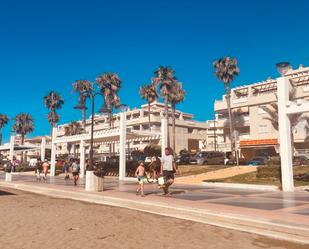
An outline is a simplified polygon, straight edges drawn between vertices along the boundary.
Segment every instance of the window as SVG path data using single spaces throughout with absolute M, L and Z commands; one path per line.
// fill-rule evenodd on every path
M 259 133 L 269 133 L 269 129 L 267 125 L 259 125 Z

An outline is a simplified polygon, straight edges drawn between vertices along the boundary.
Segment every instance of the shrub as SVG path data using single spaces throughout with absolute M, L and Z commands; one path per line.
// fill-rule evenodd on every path
M 153 144 L 151 144 L 147 145 L 144 149 L 144 155 L 147 157 L 157 156 L 161 156 L 161 146 Z
M 256 173 L 257 178 L 273 178 L 280 179 L 281 177 L 281 167 L 277 165 L 273 165 L 271 166 L 261 166 L 257 168 L 257 175 Z
M 20 166 L 16 167 L 16 172 L 25 172 L 34 171 L 34 168 L 32 167 L 23 166 Z
M 281 157 L 277 156 L 275 157 L 270 158 L 272 159 L 267 160 L 266 165 L 271 167 L 274 166 L 280 166 L 281 163 L 280 158 Z

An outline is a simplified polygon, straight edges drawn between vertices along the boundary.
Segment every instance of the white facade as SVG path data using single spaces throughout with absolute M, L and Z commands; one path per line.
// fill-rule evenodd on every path
M 160 103 L 152 103 L 150 110 L 150 128 L 149 126 L 148 105 L 143 105 L 138 109 L 128 110 L 125 115 L 127 131 L 142 135 L 151 133 L 153 136 L 149 141 L 149 136 L 141 137 L 131 140 L 127 144 L 126 152 L 128 153 L 135 150 L 143 150 L 145 146 L 151 143 L 161 145 L 160 135 L 161 131 L 161 120 L 163 116 L 164 105 Z M 177 111 L 176 112 L 176 137 L 176 153 L 183 149 L 195 151 L 203 149 L 202 141 L 206 141 L 208 125 L 204 122 L 193 121 L 193 115 Z M 95 153 L 102 156 L 107 156 L 109 152 L 110 143 L 116 155 L 120 153 L 119 146 L 119 141 L 109 141 L 94 144 Z M 57 146 L 57 155 L 66 154 L 77 154 L 79 147 L 79 143 L 59 143 Z M 104 131 L 109 129 L 109 124 L 108 115 L 95 115 L 94 132 Z M 116 129 L 120 128 L 120 114 L 113 114 L 112 128 Z M 69 124 L 63 124 L 58 126 L 56 134 L 57 139 L 64 136 L 65 127 Z M 169 131 L 170 145 L 172 145 L 172 120 L 170 116 L 169 121 Z M 86 133 L 90 132 L 91 119 L 89 118 L 86 122 Z M 86 153 L 89 149 L 89 146 L 86 146 Z
M 277 79 L 271 79 L 269 78 L 265 81 L 238 87 L 231 89 L 231 105 L 234 117 L 243 120 L 234 126 L 237 131 L 237 145 L 244 157 L 248 158 L 263 153 L 279 153 L 279 135 L 278 130 L 274 129 L 270 121 L 266 119 L 270 115 L 262 109 L 262 106 L 269 106 L 273 103 L 277 103 Z M 289 71 L 286 75 L 293 83 L 295 90 L 295 99 L 300 102 L 309 98 L 309 67 L 304 67 L 300 66 L 298 69 Z M 299 153 L 309 153 L 309 147 L 305 140 L 307 135 L 303 122 L 299 122 L 293 131 L 295 147 Z M 216 100 L 214 104 L 214 110 L 217 114 L 216 118 L 217 122 L 217 129 L 222 129 L 227 119 L 227 105 L 224 94 L 221 100 Z M 229 145 L 228 127 L 224 131 L 224 141 L 223 145 L 218 142 L 218 147 L 222 146 L 228 149 Z

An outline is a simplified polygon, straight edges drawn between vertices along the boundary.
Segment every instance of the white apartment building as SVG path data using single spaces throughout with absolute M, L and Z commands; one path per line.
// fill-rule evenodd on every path
M 242 156 L 248 158 L 259 155 L 270 155 L 278 153 L 280 141 L 278 141 L 278 131 L 274 129 L 270 121 L 265 118 L 270 116 L 262 108 L 262 106 L 268 106 L 272 103 L 277 102 L 276 92 L 277 88 L 277 80 L 269 78 L 267 80 L 260 82 L 237 87 L 231 89 L 231 106 L 235 121 L 235 126 L 237 141 L 237 146 Z M 224 140 L 220 136 L 217 138 L 218 148 L 224 151 L 230 150 L 229 131 L 227 121 L 228 116 L 225 95 L 223 95 L 221 100 L 216 100 L 214 104 L 214 110 L 216 113 L 216 127 L 221 133 L 224 129 Z M 298 69 L 290 70 L 285 76 L 289 77 L 295 90 L 295 100 L 300 101 L 303 99 L 309 99 L 309 67 L 303 67 L 301 64 Z M 305 127 L 305 123 L 300 122 L 294 129 L 294 142 L 295 148 L 298 152 L 305 153 L 309 153 L 309 145 L 305 140 L 307 136 Z
M 164 110 L 164 105 L 156 102 L 151 104 L 150 113 L 150 128 L 149 125 L 149 120 L 148 105 L 143 105 L 139 108 L 126 111 L 126 121 L 127 131 L 145 135 L 143 139 L 140 138 L 132 141 L 127 142 L 127 154 L 135 150 L 142 150 L 149 144 L 155 144 L 160 145 L 161 120 Z M 176 137 L 176 153 L 183 149 L 186 149 L 190 151 L 197 151 L 205 148 L 207 134 L 208 124 L 204 122 L 200 122 L 193 120 L 193 115 L 176 110 Z M 118 154 L 119 150 L 118 141 L 110 141 L 108 142 L 99 144 L 95 144 L 95 153 L 100 156 L 107 156 L 109 153 L 110 143 L 116 155 Z M 103 131 L 109 129 L 109 122 L 108 115 L 104 114 L 96 114 L 94 118 L 94 132 Z M 65 144 L 57 145 L 57 155 L 74 154 L 74 151 L 78 151 L 79 144 Z M 65 128 L 69 124 L 62 124 L 57 127 L 57 132 L 56 137 L 60 137 L 64 136 Z M 120 121 L 120 115 L 116 113 L 112 118 L 112 127 L 115 128 L 119 127 Z M 170 116 L 169 121 L 169 133 L 170 143 L 172 146 L 172 120 Z M 91 117 L 86 122 L 86 132 L 89 133 L 91 126 Z M 85 151 L 89 151 L 89 146 L 87 146 Z
M 45 150 L 45 155 L 48 159 L 49 158 L 51 153 L 51 140 L 50 136 L 38 136 L 31 138 L 26 138 L 24 144 L 25 145 L 21 145 L 21 136 L 17 134 L 14 138 L 14 156 L 17 160 L 21 160 L 22 156 L 22 153 L 24 153 L 26 157 L 27 162 L 28 161 L 32 158 L 38 158 L 40 157 L 42 152 L 41 150 L 42 140 L 44 140 L 45 146 L 44 144 Z M 0 157 L 3 158 L 9 158 L 10 148 L 10 143 L 6 143 L 0 146 Z

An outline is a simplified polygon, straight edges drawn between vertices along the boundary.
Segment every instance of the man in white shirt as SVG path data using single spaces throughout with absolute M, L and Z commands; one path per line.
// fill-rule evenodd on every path
M 170 148 L 165 148 L 165 155 L 162 155 L 161 162 L 161 168 L 160 172 L 165 178 L 166 176 L 166 181 L 167 181 L 164 188 L 163 187 L 164 193 L 164 195 L 170 195 L 170 193 L 168 191 L 169 186 L 170 186 L 173 184 L 174 180 L 174 172 L 176 172 L 176 167 L 173 156 L 171 152 Z

